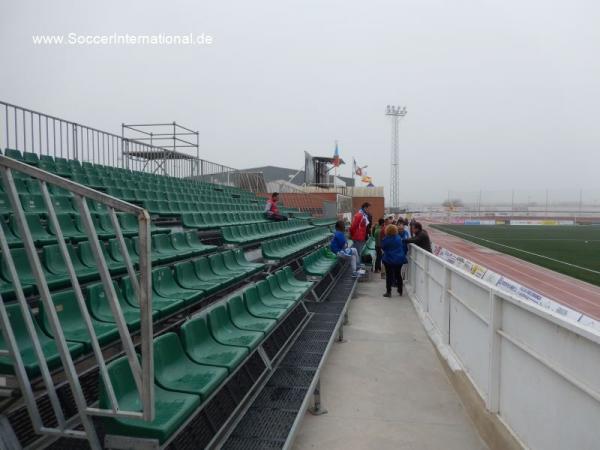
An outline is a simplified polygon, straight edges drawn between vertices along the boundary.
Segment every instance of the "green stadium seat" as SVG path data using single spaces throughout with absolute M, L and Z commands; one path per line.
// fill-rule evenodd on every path
M 202 257 L 193 261 L 196 275 L 201 281 L 210 282 L 214 282 L 224 287 L 233 284 L 236 280 L 230 277 L 226 276 L 220 276 L 214 273 L 209 263 L 208 258 Z
M 67 341 L 80 343 L 84 345 L 86 351 L 91 350 L 91 338 L 84 324 L 82 316 L 73 290 L 52 294 L 52 300 L 62 327 L 65 338 Z M 100 322 L 92 317 L 91 319 L 93 328 L 100 345 L 104 345 L 115 340 L 119 337 L 118 331 L 115 325 L 104 322 Z M 50 336 L 53 337 L 53 335 L 43 303 L 40 303 L 40 316 L 43 330 Z
M 21 194 L 19 195 L 23 209 L 27 213 L 42 214 L 46 214 L 47 210 L 41 195 L 29 194 Z
M 236 272 L 240 272 L 246 274 L 246 276 L 251 275 L 260 271 L 264 267 L 263 265 L 257 266 L 242 265 L 238 261 L 233 251 L 229 250 L 222 253 L 224 265 L 230 270 Z
M 170 236 L 172 247 L 177 251 L 181 258 L 186 257 L 197 255 L 203 252 L 201 250 L 199 251 L 191 247 L 188 242 L 184 233 L 182 232 L 173 232 L 166 236 Z
M 37 284 L 29 263 L 26 252 L 24 248 L 11 248 L 11 253 L 21 284 L 26 294 L 32 292 Z M 51 289 L 69 284 L 71 280 L 66 276 L 56 275 L 47 271 L 47 268 L 44 273 L 48 285 Z M 3 257 L 1 268 L 1 275 L 3 279 L 7 281 L 11 279 Z
M 13 233 L 12 228 L 8 226 L 4 219 L 0 217 L 0 222 L 6 238 L 9 247 L 15 247 L 22 246 L 23 243 L 19 236 Z
M 177 264 L 174 266 L 175 272 L 175 278 L 180 287 L 187 289 L 205 291 L 206 294 L 210 294 L 220 289 L 224 284 L 216 280 L 210 281 L 203 281 L 197 277 L 195 267 L 193 261 L 186 261 Z
M 255 285 L 259 299 L 266 306 L 281 308 L 286 309 L 290 309 L 294 306 L 295 302 L 292 300 L 284 299 L 274 296 L 269 287 L 269 284 L 266 280 L 262 280 Z M 250 291 L 253 288 L 249 288 Z
M 47 231 L 42 222 L 42 219 L 38 213 L 26 213 L 25 218 L 30 232 L 35 244 L 39 246 L 56 242 L 56 238 Z M 15 236 L 21 237 L 15 215 L 11 215 L 9 219 L 9 225 L 12 231 Z
M 180 299 L 162 297 L 153 291 L 152 294 L 152 310 L 158 312 L 158 317 L 163 318 L 176 312 L 184 307 L 184 300 Z M 140 307 L 135 294 L 134 289 L 129 276 L 126 276 L 121 279 L 120 288 L 125 300 L 132 306 L 138 308 Z
M 226 345 L 216 341 L 209 331 L 206 314 L 201 314 L 190 319 L 183 324 L 180 329 L 180 335 L 183 346 L 187 355 L 195 362 L 201 364 L 223 367 L 232 372 L 243 360 L 248 355 L 249 351 L 245 346 L 236 346 Z
M 87 240 L 87 236 L 82 227 L 79 215 L 75 215 L 70 213 L 58 213 L 57 218 L 62 234 L 65 240 L 78 241 Z M 48 221 L 49 231 L 52 235 L 56 236 L 57 234 L 52 222 Z
M 194 252 L 182 252 L 173 247 L 171 240 L 169 235 L 163 234 L 160 234 L 152 236 L 152 241 L 153 247 L 158 257 L 159 262 L 163 263 L 192 256 Z
M 289 281 L 281 269 L 273 274 L 281 290 L 292 293 L 298 294 L 302 297 L 311 287 L 303 287 L 295 286 L 289 283 Z
M 280 287 L 275 276 L 271 274 L 266 277 L 266 280 L 272 293 L 274 297 L 279 298 L 285 300 L 297 301 L 301 298 L 301 294 L 297 292 L 294 293 L 285 291 Z
M 211 333 L 216 340 L 224 345 L 241 346 L 247 347 L 250 351 L 256 348 L 262 339 L 264 334 L 260 332 L 241 330 L 232 323 L 225 305 L 219 304 L 208 313 L 208 323 Z
M 52 202 L 54 206 L 56 213 L 79 213 L 79 210 L 77 209 L 70 196 L 62 195 L 52 195 Z M 44 207 L 44 211 L 41 212 L 45 213 L 46 212 Z
M 201 242 L 197 232 L 193 231 L 189 231 L 184 233 L 189 246 L 200 254 L 203 253 L 207 253 L 216 249 L 218 246 L 204 244 Z
M 108 302 L 104 288 L 102 283 L 95 283 L 86 287 L 86 300 L 88 308 L 93 317 L 102 322 L 115 323 L 115 320 Z M 140 313 L 140 309 L 129 304 L 126 300 L 117 283 L 113 281 L 113 286 L 125 320 L 130 330 L 134 331 L 140 328 L 141 320 Z M 153 311 L 153 320 L 158 319 L 158 311 Z
M 54 244 L 43 247 L 41 255 L 41 260 L 47 271 L 55 276 L 70 280 L 66 264 L 63 258 L 58 245 Z M 78 279 L 81 282 L 89 281 L 98 278 L 99 276 L 97 268 L 85 266 L 81 261 L 73 247 L 67 244 L 71 261 Z
M 189 393 L 199 395 L 203 401 L 215 390 L 228 375 L 228 370 L 224 368 L 198 364 L 190 359 L 185 352 L 177 334 L 170 332 L 155 338 L 153 342 L 154 354 L 154 368 L 155 380 L 158 385 L 170 391 Z
M 107 434 L 111 434 L 150 439 L 156 439 L 162 444 L 190 417 L 199 406 L 201 401 L 200 396 L 166 390 L 155 384 L 154 391 L 154 399 L 155 417 L 153 421 L 145 421 L 141 419 L 127 418 L 102 418 L 103 424 Z M 121 357 L 107 365 L 108 373 L 121 409 L 124 410 L 141 411 L 141 403 L 127 357 Z M 101 378 L 100 385 L 99 403 L 101 408 L 111 408 L 106 388 Z
M 35 166 L 39 165 L 39 158 L 37 154 L 29 152 L 24 152 L 23 155 L 23 161 L 28 164 Z
M 293 286 L 311 288 L 314 283 L 315 282 L 297 280 L 294 275 L 290 266 L 287 266 L 279 272 L 283 272 L 287 279 L 289 284 Z
M 163 267 L 152 270 L 152 286 L 154 291 L 160 296 L 166 298 L 181 299 L 187 304 L 191 303 L 201 298 L 206 293 L 202 290 L 195 290 L 183 288 L 177 284 L 173 276 L 171 269 L 167 267 Z
M 219 253 L 214 255 L 208 256 L 208 261 L 213 272 L 218 276 L 224 278 L 228 278 L 235 282 L 245 278 L 247 272 L 243 271 L 234 271 L 226 267 L 224 262 L 223 255 Z
M 7 195 L 3 192 L 0 192 L 0 215 L 5 215 L 9 214 L 13 212 L 13 210 Z
M 34 377 L 40 374 L 39 363 L 35 355 L 33 348 L 33 344 L 27 331 L 20 307 L 18 304 L 5 305 L 24 366 L 27 373 L 30 377 Z M 35 320 L 33 320 L 34 327 L 43 353 L 47 364 L 50 370 L 54 369 L 61 365 L 60 356 L 54 340 L 50 338 L 44 333 Z M 15 374 L 13 363 L 11 358 L 7 356 L 0 356 L 0 373 L 5 374 Z M 75 343 L 67 343 L 69 351 L 72 357 L 75 358 L 82 354 L 84 350 L 83 344 Z M 5 349 L 8 347 L 4 340 L 3 333 L 0 332 L 0 348 Z
M 227 300 L 227 307 L 229 314 L 231 320 L 236 327 L 243 330 L 256 331 L 267 333 L 271 331 L 275 326 L 278 321 L 266 318 L 259 318 L 250 314 L 245 305 L 241 295 L 235 295 Z
M 246 307 L 250 314 L 256 317 L 278 320 L 282 318 L 286 313 L 286 308 L 281 308 L 266 306 L 260 301 L 256 287 L 252 286 L 244 291 L 243 296 L 243 300 Z
M 303 269 L 306 274 L 310 275 L 324 277 L 336 265 L 338 260 L 337 257 L 330 252 L 326 248 L 322 248 L 304 257 L 302 260 Z
M 95 260 L 91 245 L 89 241 L 79 242 L 78 249 L 79 257 L 84 265 L 90 267 L 98 267 Z M 116 274 L 124 272 L 126 269 L 124 263 L 121 261 L 117 261 L 113 259 L 104 243 L 100 241 L 100 246 L 108 269 L 111 274 Z
M 125 266 L 125 260 L 121 251 L 118 239 L 115 238 L 108 241 L 108 252 L 111 258 Z M 139 257 L 134 248 L 132 240 L 124 236 L 124 241 L 132 264 L 137 264 L 139 261 Z
M 14 149 L 6 148 L 4 152 L 5 156 L 21 161 L 23 160 L 23 157 L 21 151 Z

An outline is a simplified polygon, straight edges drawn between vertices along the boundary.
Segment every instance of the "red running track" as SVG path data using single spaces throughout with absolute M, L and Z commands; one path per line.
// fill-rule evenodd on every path
M 523 285 L 549 298 L 600 321 L 600 287 L 582 281 L 528 262 L 473 243 L 429 227 L 427 229 L 433 243 L 434 243 Z

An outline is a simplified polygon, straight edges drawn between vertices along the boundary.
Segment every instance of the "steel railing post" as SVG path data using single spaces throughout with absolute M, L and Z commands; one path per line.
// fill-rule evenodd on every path
M 486 408 L 491 412 L 496 414 L 499 410 L 500 376 L 501 354 L 501 337 L 500 333 L 502 326 L 502 298 L 496 294 L 495 289 L 490 289 L 489 321 L 488 330 L 489 363 L 488 370 L 488 392 L 486 400 Z

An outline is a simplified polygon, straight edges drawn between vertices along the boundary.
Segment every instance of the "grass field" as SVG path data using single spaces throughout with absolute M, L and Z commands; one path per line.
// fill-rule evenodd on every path
M 490 248 L 591 283 L 600 286 L 600 227 L 590 226 L 516 226 L 502 225 L 490 226 L 468 225 L 433 225 L 433 227 L 448 233 Z

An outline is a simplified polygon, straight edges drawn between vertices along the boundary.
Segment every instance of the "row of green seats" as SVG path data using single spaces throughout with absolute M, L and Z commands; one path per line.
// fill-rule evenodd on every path
M 323 277 L 333 269 L 337 262 L 337 256 L 324 247 L 302 258 L 302 264 L 304 272 L 308 275 Z
M 337 222 L 337 218 L 310 218 L 310 223 L 315 226 L 329 226 L 333 225 Z
M 45 214 L 33 213 L 25 213 L 25 218 L 36 247 L 57 242 L 57 231 L 52 223 L 48 219 Z M 66 241 L 76 242 L 88 239 L 79 214 L 66 212 L 57 214 L 57 218 L 62 235 Z M 100 239 L 109 239 L 115 237 L 116 233 L 108 214 L 92 213 L 91 217 L 97 234 Z M 10 247 L 16 247 L 24 245 L 14 214 L 9 214 L 7 222 L 0 217 L 0 222 Z M 123 236 L 133 236 L 139 233 L 137 219 L 130 214 L 116 213 Z M 152 226 L 152 233 L 165 233 L 171 231 L 167 228 L 160 228 Z
M 144 185 L 149 190 L 153 189 L 158 185 L 187 188 L 196 190 L 198 192 L 211 192 L 224 195 L 226 200 L 232 196 L 250 198 L 256 198 L 253 194 L 233 187 L 219 186 L 198 181 L 185 180 L 178 178 L 152 174 L 108 166 L 99 165 L 88 162 L 82 162 L 59 157 L 54 158 L 48 155 L 39 155 L 25 151 L 22 155 L 19 150 L 6 149 L 5 154 L 10 157 L 72 179 L 88 186 L 101 188 L 114 185 L 116 181 L 120 180 L 126 183 L 132 182 L 128 187 L 137 188 Z
M 227 227 L 223 229 L 223 238 L 225 242 L 235 244 L 246 244 L 265 239 L 277 237 L 295 232 L 303 231 L 313 228 L 304 221 L 294 220 L 288 220 L 290 221 L 260 223 L 247 225 L 233 226 Z
M 201 243 L 196 232 L 175 232 L 170 234 L 160 234 L 152 236 L 152 261 L 161 263 L 195 256 L 215 250 L 216 246 L 208 245 Z M 43 246 L 39 255 L 47 282 L 51 289 L 70 286 L 71 282 L 68 273 L 67 267 L 57 244 Z M 83 282 L 99 278 L 97 265 L 89 241 L 82 241 L 75 244 L 67 244 L 68 251 L 79 280 Z M 19 247 L 10 250 L 21 284 L 26 295 L 36 293 L 36 282 L 24 249 Z M 107 266 L 111 274 L 118 274 L 126 271 L 125 261 L 117 239 L 113 238 L 105 242 L 100 242 Z M 0 294 L 10 297 L 14 296 L 14 288 L 5 259 L 0 253 Z M 139 237 L 124 238 L 125 244 L 132 262 L 137 265 L 139 261 Z
M 254 286 L 240 295 L 234 296 L 212 308 L 193 317 L 182 325 L 178 334 L 171 331 L 154 339 L 155 403 L 156 417 L 149 423 L 138 419 L 102 418 L 108 434 L 158 440 L 161 445 L 169 439 L 202 404 L 265 338 L 276 326 L 299 299 L 299 295 L 313 284 L 287 277 L 287 272 L 281 271 L 276 275 L 287 292 L 297 300 L 279 299 L 276 306 L 268 300 L 273 296 L 263 297 Z M 121 409 L 140 411 L 140 401 L 127 358 L 121 357 L 108 364 L 107 369 Z M 100 408 L 110 408 L 106 387 L 100 383 Z
M 119 188 L 110 186 L 106 188 L 106 193 L 112 196 L 131 202 L 142 202 L 150 200 L 156 201 L 161 200 L 189 202 L 206 203 L 221 208 L 226 208 L 232 206 L 237 206 L 255 209 L 260 207 L 255 202 L 251 202 L 245 199 L 226 197 L 203 193 L 199 194 L 186 192 L 187 193 L 167 191 L 163 191 L 155 189 L 150 190 Z
M 145 200 L 142 205 L 152 214 L 162 216 L 179 216 L 183 214 L 198 213 L 201 211 L 207 213 L 235 212 L 244 213 L 259 213 L 257 207 L 241 207 L 241 205 L 220 205 L 216 206 L 206 202 L 194 201 L 185 202 L 175 201 L 163 201 Z
M 177 264 L 172 270 L 166 266 L 152 270 L 152 304 L 154 320 L 168 316 L 210 294 L 242 280 L 262 269 L 264 264 L 248 262 L 240 250 L 215 255 Z M 51 294 L 66 339 L 74 357 L 91 350 L 91 339 L 84 324 L 73 289 Z M 92 317 L 92 325 L 101 346 L 115 341 L 118 337 L 116 325 L 102 284 L 98 282 L 85 286 L 84 295 L 89 312 Z M 31 340 L 28 338 L 19 306 L 14 304 L 8 306 L 9 318 L 17 336 L 18 345 L 30 377 L 39 374 L 39 366 L 34 354 Z M 127 325 L 131 332 L 140 328 L 140 316 L 139 307 L 130 278 L 126 276 L 118 283 L 114 281 L 113 286 Z M 42 344 L 42 348 L 50 368 L 55 368 L 60 364 L 52 332 L 44 306 L 40 303 L 39 312 L 35 326 Z M 0 357 L 0 373 L 13 373 L 12 365 L 8 357 Z M 7 347 L 0 336 L 0 349 Z
M 307 248 L 320 242 L 330 236 L 330 232 L 326 228 L 321 227 L 276 239 L 261 244 L 262 254 L 265 259 L 275 260 L 284 259 L 302 251 Z
M 195 228 L 201 230 L 213 229 L 235 225 L 241 225 L 264 222 L 268 221 L 263 213 L 255 212 L 243 212 L 235 213 L 231 212 L 213 213 L 185 213 L 181 215 L 182 225 L 187 228 Z

